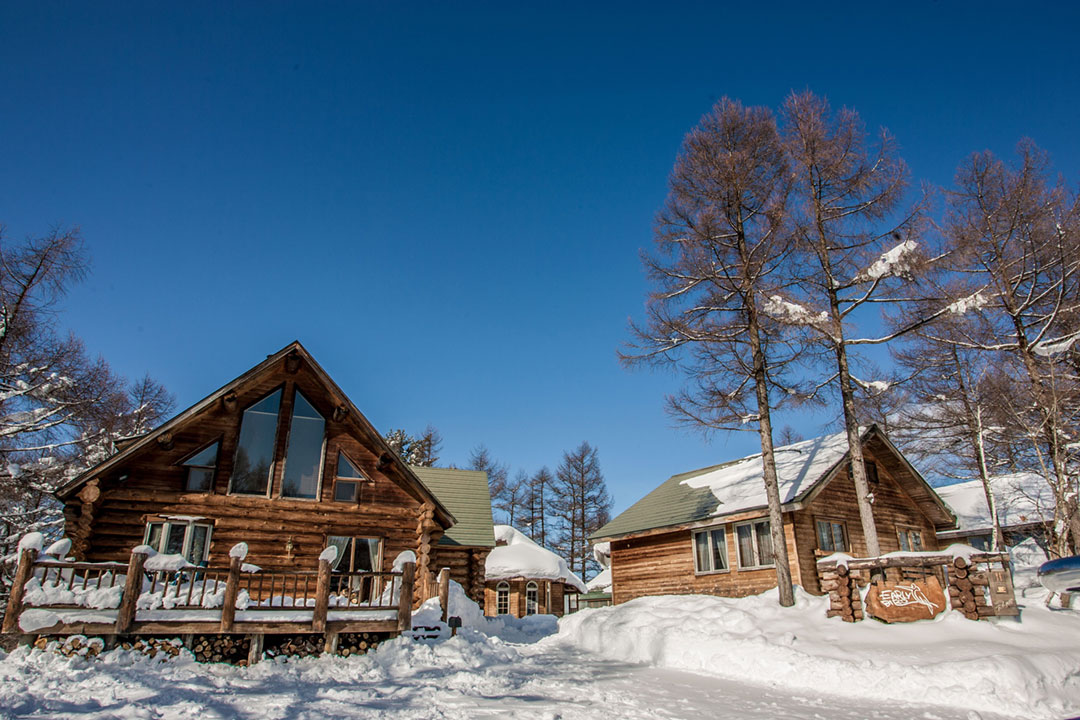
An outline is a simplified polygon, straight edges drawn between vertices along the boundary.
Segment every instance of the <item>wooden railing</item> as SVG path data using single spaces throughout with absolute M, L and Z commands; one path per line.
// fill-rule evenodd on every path
M 405 563 L 401 571 L 332 573 L 329 561 L 320 560 L 317 572 L 242 572 L 242 559 L 231 556 L 229 569 L 188 567 L 174 570 L 146 569 L 147 554 L 133 552 L 128 563 L 84 563 L 37 559 L 37 550 L 22 550 L 2 626 L 4 633 L 19 632 L 18 620 L 25 608 L 66 610 L 75 608 L 117 610 L 113 630 L 117 635 L 132 631 L 139 610 L 155 610 L 156 624 L 186 623 L 181 611 L 220 609 L 217 631 L 225 633 L 237 631 L 237 611 L 303 611 L 304 619 L 273 621 L 277 624 L 293 626 L 291 632 L 326 632 L 329 611 L 395 611 L 395 628 L 400 632 L 410 630 L 415 563 Z M 36 579 L 32 595 L 27 598 L 27 589 Z M 205 631 L 206 620 L 198 621 Z M 169 618 L 170 611 L 177 611 L 173 618 Z

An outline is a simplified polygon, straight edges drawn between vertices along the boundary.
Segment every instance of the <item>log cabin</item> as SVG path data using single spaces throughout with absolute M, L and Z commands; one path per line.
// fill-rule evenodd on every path
M 495 526 L 496 546 L 487 557 L 485 614 L 489 616 L 510 615 L 517 617 L 539 614 L 563 615 L 569 606 L 577 607 L 570 599 L 586 590 L 585 585 L 577 575 L 570 571 L 565 560 L 532 540 L 518 530 L 508 525 Z
M 482 583 L 474 579 L 494 542 L 485 474 L 465 471 L 431 471 L 410 467 L 388 446 L 382 436 L 299 342 L 293 342 L 147 434 L 118 443 L 114 454 L 61 487 L 56 494 L 64 506 L 66 533 L 77 561 L 126 562 L 133 547 L 144 544 L 161 553 L 182 554 L 191 564 L 210 567 L 228 566 L 230 548 L 241 541 L 248 545 L 247 562 L 268 571 L 315 570 L 324 547 L 338 547 L 334 572 L 384 571 L 403 550 L 415 552 L 418 595 L 434 585 L 435 563 L 444 562 L 478 602 L 483 600 Z M 467 522 L 459 524 L 449 505 L 463 509 Z
M 590 536 L 593 542 L 609 542 L 613 604 L 619 604 L 640 596 L 668 594 L 708 594 L 737 597 L 760 593 L 777 585 L 761 460 L 759 454 L 710 467 L 675 475 Z M 815 594 L 821 593 L 816 568 L 818 558 L 840 551 L 862 557 L 867 553 L 852 480 L 846 434 L 840 433 L 776 448 L 776 458 L 789 562 L 794 583 Z M 861 439 L 873 501 L 874 517 L 882 552 L 937 549 L 936 531 L 955 528 L 955 515 L 876 425 L 863 430 Z

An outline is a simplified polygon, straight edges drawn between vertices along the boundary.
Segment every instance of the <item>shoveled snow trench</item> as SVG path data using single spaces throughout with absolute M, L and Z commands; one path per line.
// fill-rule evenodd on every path
M 402 641 L 398 647 L 381 649 L 377 658 L 329 658 L 263 662 L 249 669 L 197 664 L 185 657 L 166 663 L 156 662 L 131 653 L 113 652 L 96 661 L 74 660 L 38 651 L 19 650 L 0 662 L 0 718 L 249 718 L 263 720 L 302 718 L 554 718 L 782 718 L 985 719 L 999 717 L 950 707 L 878 702 L 836 696 L 795 693 L 778 688 L 604 659 L 557 641 L 523 644 L 472 642 L 459 638 L 432 645 Z

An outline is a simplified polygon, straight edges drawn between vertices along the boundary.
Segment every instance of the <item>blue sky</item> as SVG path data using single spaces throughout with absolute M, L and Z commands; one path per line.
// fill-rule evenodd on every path
M 461 464 L 480 441 L 516 469 L 558 464 L 562 451 L 587 439 L 597 447 L 619 511 L 671 474 L 754 452 L 752 434 L 705 439 L 674 427 L 662 411 L 663 395 L 677 387 L 672 375 L 622 370 L 614 356 L 647 292 L 637 253 L 651 244 L 651 225 L 681 138 L 721 95 L 776 107 L 790 90 L 808 88 L 860 111 L 870 128 L 890 127 L 916 179 L 946 185 L 963 156 L 983 148 L 1007 155 L 1021 136 L 1033 137 L 1074 184 L 1080 152 L 1080 57 L 1075 46 L 1080 7 L 1070 3 L 861 3 L 825 9 L 813 4 L 583 4 L 135 3 L 0 2 L 0 220 L 13 240 L 60 223 L 80 225 L 93 257 L 93 273 L 70 297 L 62 321 L 119 370 L 134 377 L 148 371 L 174 391 L 183 408 L 293 339 L 301 339 L 378 428 L 438 426 L 444 437 L 444 460 Z M 827 428 L 833 413 L 789 420 L 806 436 Z

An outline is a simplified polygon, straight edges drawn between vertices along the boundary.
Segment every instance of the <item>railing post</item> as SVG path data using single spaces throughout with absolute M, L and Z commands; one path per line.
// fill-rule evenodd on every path
M 441 618 L 442 622 L 447 623 L 449 612 L 448 604 L 449 600 L 449 588 L 450 570 L 447 566 L 440 570 L 438 580 L 438 594 L 442 613 Z
M 401 586 L 398 610 L 398 629 L 399 633 L 408 631 L 412 629 L 412 622 L 411 618 L 412 612 L 413 592 L 413 588 L 416 565 L 412 562 L 408 562 L 403 564 Z
M 143 569 L 148 555 L 141 552 L 133 551 L 129 561 L 121 603 L 118 610 L 115 628 L 115 634 L 124 634 L 130 631 L 135 619 L 138 599 L 142 591 Z
M 312 621 L 312 631 L 321 633 L 326 631 L 326 627 L 329 601 L 331 573 L 331 562 L 323 557 L 319 559 L 315 604 Z
M 38 554 L 37 549 L 27 548 L 21 551 L 17 568 L 12 584 L 8 602 L 2 626 L 2 633 L 12 633 L 18 628 L 18 621 L 23 608 L 23 599 L 25 591 L 25 586 L 33 574 L 33 566 Z
M 222 609 L 219 632 L 225 633 L 232 632 L 235 624 L 236 604 L 239 588 L 240 571 L 243 558 L 239 556 L 230 556 L 230 563 Z

